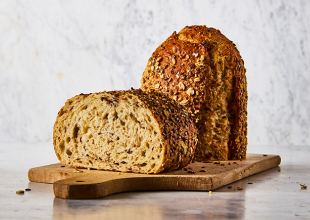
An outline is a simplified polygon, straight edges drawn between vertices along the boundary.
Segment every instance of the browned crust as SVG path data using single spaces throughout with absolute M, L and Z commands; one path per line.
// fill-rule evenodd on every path
M 141 81 L 141 87 L 143 90 L 156 89 L 175 99 L 185 106 L 193 117 L 199 130 L 199 143 L 197 148 L 196 157 L 197 160 L 212 160 L 243 159 L 246 157 L 247 137 L 247 88 L 244 64 L 239 52 L 234 44 L 219 31 L 215 29 L 204 26 L 193 26 L 182 29 L 178 34 L 175 31 L 169 38 L 158 47 L 152 55 L 144 72 Z M 219 115 L 216 105 L 221 102 L 221 96 L 226 100 Z M 206 146 L 212 149 L 211 152 L 205 154 Z M 223 116 L 223 119 L 213 119 L 219 116 Z M 217 134 L 221 138 L 215 140 Z M 208 134 L 206 133 L 217 133 L 214 135 Z M 214 125 L 215 121 L 219 124 Z M 214 126 L 211 130 L 210 126 Z
M 125 94 L 131 94 L 137 97 L 140 101 L 144 103 L 146 108 L 148 108 L 152 113 L 157 122 L 161 132 L 161 137 L 163 145 L 164 155 L 162 166 L 156 173 L 166 171 L 173 170 L 187 166 L 194 158 L 194 154 L 196 149 L 198 131 L 193 121 L 188 115 L 188 113 L 184 107 L 168 97 L 157 91 L 150 90 L 145 92 L 140 89 L 136 90 L 132 90 L 126 91 L 119 91 L 101 92 L 95 94 L 103 94 L 108 93 L 113 95 L 114 99 L 110 101 L 112 106 L 116 102 L 118 98 Z M 56 142 L 55 129 L 60 117 L 65 114 L 70 114 L 71 104 L 74 100 L 82 100 L 91 94 L 80 94 L 68 100 L 58 113 L 54 127 L 54 131 L 53 140 L 55 150 L 56 148 Z M 182 141 L 187 143 L 188 149 L 185 151 L 182 146 Z M 110 170 L 117 171 L 117 167 L 113 163 Z M 132 172 L 139 172 L 139 170 L 134 170 L 133 168 Z M 57 155 L 58 159 L 62 162 L 61 158 Z M 69 166 L 71 164 L 65 164 Z
M 194 154 L 195 152 L 198 139 L 198 130 L 195 125 L 193 121 L 188 115 L 188 113 L 184 107 L 177 102 L 171 99 L 160 92 L 153 90 L 145 91 L 139 90 L 130 90 L 131 93 L 138 96 L 141 101 L 145 103 L 148 108 L 152 111 L 154 117 L 157 121 L 161 131 L 162 139 L 164 143 L 165 154 L 165 158 L 163 163 L 164 171 L 173 170 L 187 166 L 194 158 Z M 185 154 L 185 152 L 181 145 L 182 140 L 189 147 Z

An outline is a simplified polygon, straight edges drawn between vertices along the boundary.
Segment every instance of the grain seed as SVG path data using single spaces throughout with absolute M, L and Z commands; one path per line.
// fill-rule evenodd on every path
M 20 190 L 16 191 L 16 194 L 24 194 L 24 191 L 23 190 Z

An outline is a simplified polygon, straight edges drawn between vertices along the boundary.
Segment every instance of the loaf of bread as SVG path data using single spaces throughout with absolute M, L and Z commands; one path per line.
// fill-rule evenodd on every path
M 68 100 L 59 112 L 54 126 L 53 141 L 55 152 L 59 160 L 66 166 L 92 168 L 107 170 L 128 172 L 147 173 L 157 173 L 164 171 L 173 170 L 184 167 L 190 163 L 194 157 L 196 147 L 198 140 L 198 130 L 184 107 L 160 92 L 154 91 L 150 91 L 144 92 L 140 90 L 116 91 L 96 93 L 86 95 L 82 94 L 74 97 Z
M 190 26 L 183 29 L 178 33 L 174 32 L 170 37 L 157 48 L 150 58 L 141 80 L 141 89 L 145 91 L 152 89 L 159 90 L 186 107 L 190 114 L 194 119 L 199 131 L 198 144 L 195 159 L 199 161 L 237 159 L 242 159 L 246 158 L 247 138 L 247 84 L 244 63 L 234 43 L 228 39 L 218 30 L 204 26 Z

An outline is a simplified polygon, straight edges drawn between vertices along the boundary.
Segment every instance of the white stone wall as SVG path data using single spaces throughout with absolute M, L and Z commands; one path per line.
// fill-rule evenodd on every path
M 127 1 L 81 0 L 51 1 L 0 1 L 0 141 L 25 141 L 29 142 L 46 141 L 51 142 L 53 126 L 57 113 L 67 99 L 77 94 L 95 92 L 106 90 L 124 90 L 132 87 L 139 88 L 141 76 L 151 54 L 173 31 L 179 31 L 187 25 L 204 25 L 218 29 L 236 44 L 244 60 L 247 71 L 249 101 L 248 106 L 248 135 L 249 145 L 310 145 L 310 72 L 310 1 L 293 1 L 240 0 L 230 1 L 182 0 L 151 1 L 147 0 Z

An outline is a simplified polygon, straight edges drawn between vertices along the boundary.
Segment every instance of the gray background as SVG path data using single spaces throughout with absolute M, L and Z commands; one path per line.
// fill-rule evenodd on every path
M 52 130 L 57 113 L 67 99 L 77 94 L 113 90 L 123 90 L 131 87 L 139 88 L 141 76 L 151 54 L 173 31 L 179 31 L 187 25 L 205 25 L 219 29 L 225 35 L 236 44 L 244 60 L 247 71 L 249 101 L 248 106 L 248 135 L 249 145 L 310 145 L 310 100 L 310 76 L 309 72 L 310 60 L 310 1 L 178 1 L 81 1 L 77 0 L 57 1 L 0 1 L 0 142 L 52 142 Z

